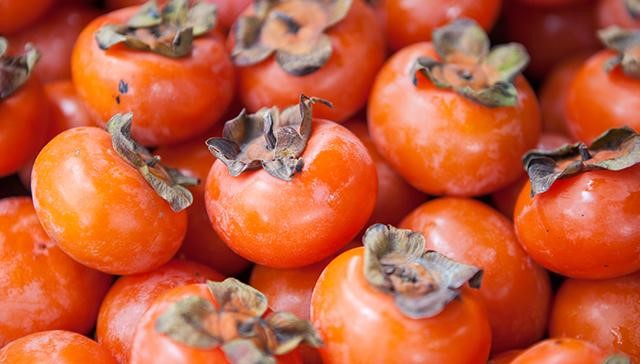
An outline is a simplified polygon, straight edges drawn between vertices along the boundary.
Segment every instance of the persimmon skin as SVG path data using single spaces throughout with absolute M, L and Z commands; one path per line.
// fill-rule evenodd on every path
M 577 73 L 570 86 L 566 102 L 565 116 L 569 127 L 574 137 L 579 140 L 588 143 L 607 130 L 614 127 L 628 126 L 640 132 L 640 121 L 637 116 L 637 110 L 640 110 L 640 81 L 625 75 L 619 67 L 609 72 L 604 70 L 604 65 L 615 53 L 608 50 L 603 50 L 590 57 Z
M 375 223 L 382 223 L 386 224 L 397 225 L 403 217 L 427 199 L 427 196 L 414 188 L 398 175 L 382 157 L 378 152 L 369 135 L 366 123 L 358 120 L 352 120 L 343 125 L 354 133 L 366 147 L 375 164 L 378 178 L 378 191 L 375 208 L 368 222 L 365 226 L 369 226 Z
M 73 332 L 60 330 L 53 330 L 49 331 L 43 331 L 25 336 L 10 343 L 0 350 L 0 364 L 22 364 L 45 363 L 68 364 L 83 364 L 87 363 L 100 364 L 115 364 L 117 363 L 111 356 L 107 350 L 94 341 L 84 336 Z
M 445 197 L 430 201 L 417 208 L 401 222 L 400 227 L 421 232 L 425 238 L 426 249 L 435 250 L 457 261 L 481 267 L 484 271 L 482 285 L 478 293 L 484 300 L 492 330 L 492 352 L 497 353 L 512 349 L 525 347 L 540 339 L 545 332 L 551 301 L 551 287 L 547 273 L 530 259 L 520 246 L 514 232 L 512 223 L 497 211 L 478 201 L 470 199 Z
M 96 335 L 97 341 L 110 352 L 113 357 L 120 363 L 125 363 L 129 362 L 136 325 L 144 313 L 151 305 L 154 299 L 169 289 L 179 286 L 196 283 L 203 283 L 209 280 L 220 281 L 225 278 L 219 273 L 203 265 L 193 262 L 175 259 L 153 271 L 146 273 L 124 276 L 117 280 L 105 297 L 100 308 L 97 322 Z
M 607 356 L 602 350 L 590 342 L 569 338 L 564 338 L 560 339 L 549 339 L 542 341 L 526 350 L 512 361 L 511 364 L 538 364 L 542 363 L 565 364 L 602 364 Z
M 606 280 L 585 280 L 569 279 L 564 282 L 557 293 L 553 307 L 550 323 L 550 337 L 567 337 L 578 338 L 592 342 L 608 352 L 624 353 L 630 357 L 633 363 L 640 362 L 640 302 L 640 272 L 625 276 Z
M 503 352 L 497 355 L 491 357 L 491 359 L 486 363 L 489 364 L 511 364 L 512 361 L 524 351 L 525 350 L 508 350 L 510 351 Z
M 0 200 L 0 276 L 3 277 L 0 281 L 0 322 L 0 347 L 17 338 L 40 331 L 54 329 L 64 329 L 87 334 L 94 325 L 99 306 L 111 283 L 111 277 L 79 264 L 64 254 L 46 234 L 39 222 L 29 197 L 14 197 Z
M 42 82 L 49 82 L 57 80 L 68 79 L 72 76 L 70 63 L 72 50 L 77 37 L 85 26 L 93 19 L 100 15 L 99 11 L 88 5 L 80 4 L 59 4 L 41 20 L 9 38 L 11 48 L 17 51 L 21 50 L 27 42 L 31 42 L 42 54 L 34 73 Z
M 382 0 L 376 7 L 380 9 L 384 23 L 388 44 L 391 49 L 397 50 L 412 44 L 431 40 L 432 31 L 458 18 L 469 18 L 474 20 L 487 32 L 491 29 L 499 14 L 502 4 L 502 0 L 410 0 Z
M 277 106 L 283 108 L 298 102 L 300 94 L 323 98 L 333 103 L 333 108 L 317 108 L 314 112 L 315 117 L 341 122 L 345 121 L 365 105 L 376 74 L 384 62 L 386 48 L 383 35 L 378 26 L 378 21 L 373 10 L 363 3 L 363 0 L 354 0 L 351 9 L 345 18 L 325 32 L 332 40 L 333 52 L 326 64 L 316 71 L 305 76 L 296 76 L 288 74 L 276 63 L 274 55 L 256 65 L 237 67 L 239 93 L 243 104 L 253 113 L 263 107 Z M 233 43 L 233 37 L 231 33 L 229 43 Z
M 437 316 L 427 319 L 411 319 L 403 315 L 394 304 L 393 298 L 369 285 L 363 274 L 363 260 L 364 248 L 360 247 L 346 251 L 333 260 L 324 270 L 314 288 L 311 303 L 311 320 L 324 341 L 324 346 L 319 349 L 326 364 L 343 363 L 486 363 L 490 349 L 491 334 L 485 311 L 480 299 L 469 290 L 463 289 L 461 298 L 453 301 Z
M 50 141 L 42 150 L 36 159 L 33 170 L 31 184 L 36 211 L 45 230 L 68 255 L 85 265 L 104 272 L 121 275 L 138 273 L 152 270 L 167 262 L 177 251 L 185 235 L 187 223 L 186 211 L 173 212 L 168 202 L 162 199 L 144 179 L 140 173 L 117 154 L 113 148 L 110 134 L 96 127 L 78 127 L 63 132 Z
M 0 100 L 0 178 L 16 172 L 37 154 L 39 148 L 44 144 L 49 122 L 48 110 L 46 98 L 38 79 L 32 78 L 25 83 L 13 94 L 4 100 Z
M 597 19 L 599 28 L 603 28 L 614 25 L 617 25 L 623 28 L 640 28 L 640 19 L 633 19 L 625 7 L 623 0 L 599 0 L 597 4 Z
M 439 89 L 419 73 L 418 86 L 413 85 L 410 73 L 411 66 L 418 57 L 424 56 L 437 57 L 432 43 L 418 43 L 400 50 L 387 62 L 378 75 L 369 101 L 368 112 L 368 122 L 370 135 L 379 152 L 404 179 L 419 190 L 434 195 L 476 196 L 492 192 L 509 184 L 522 175 L 521 158 L 522 154 L 536 145 L 540 135 L 541 124 L 540 114 L 535 95 L 523 77 L 518 76 L 515 83 L 518 91 L 518 102 L 516 106 L 492 108 L 478 104 L 450 90 Z
M 72 78 L 79 94 L 104 125 L 115 113 L 133 112 L 136 120 L 132 129 L 134 138 L 143 145 L 153 145 L 177 143 L 199 135 L 218 121 L 230 104 L 234 89 L 234 69 L 226 52 L 223 38 L 214 31 L 195 38 L 190 56 L 174 59 L 152 53 L 132 50 L 121 44 L 104 51 L 99 48 L 94 35 L 101 26 L 110 23 L 125 23 L 139 7 L 131 7 L 109 13 L 94 20 L 79 35 L 72 54 Z M 127 85 L 125 93 L 119 86 L 123 83 Z
M 23 29 L 36 21 L 39 17 L 45 13 L 54 2 L 54 0 L 22 0 L 18 1 L 14 0 L 0 0 L 0 34 L 11 34 Z
M 557 180 L 548 191 L 531 198 L 529 182 L 522 189 L 515 208 L 514 219 L 517 236 L 522 246 L 533 259 L 545 268 L 572 278 L 601 279 L 621 276 L 640 269 L 640 164 L 617 172 L 602 170 L 585 172 L 565 179 Z
M 156 149 L 155 154 L 161 156 L 163 163 L 179 169 L 186 174 L 199 179 L 200 183 L 196 186 L 188 186 L 194 197 L 193 204 L 187 209 L 188 221 L 186 234 L 179 252 L 187 258 L 207 265 L 224 274 L 231 276 L 242 272 L 250 266 L 250 262 L 239 256 L 229 248 L 213 229 L 208 217 L 205 205 L 205 181 L 212 164 L 216 160 L 204 145 L 204 137 L 194 139 L 193 141 L 169 147 L 163 147 Z
M 225 165 L 220 160 L 214 163 L 207 178 L 205 196 L 207 211 L 214 228 L 231 249 L 245 258 L 258 264 L 276 268 L 296 268 L 317 262 L 336 252 L 350 241 L 361 230 L 373 211 L 377 189 L 377 179 L 375 165 L 362 143 L 344 127 L 332 122 L 317 119 L 313 121 L 311 136 L 301 157 L 304 162 L 303 170 L 293 176 L 292 181 L 284 181 L 270 175 L 263 169 L 248 171 L 236 177 L 230 175 Z
M 209 290 L 206 284 L 189 284 L 168 290 L 155 299 L 150 308 L 144 313 L 137 326 L 132 349 L 130 364 L 144 364 L 148 363 L 161 364 L 176 364 L 180 363 L 199 364 L 225 364 L 230 363 L 219 347 L 211 349 L 202 349 L 192 348 L 176 342 L 167 336 L 156 332 L 155 323 L 158 317 L 165 312 L 169 305 L 185 297 L 194 295 L 202 297 L 216 305 L 215 299 Z M 277 357 L 276 364 L 301 364 L 299 350 L 295 350 L 287 354 Z

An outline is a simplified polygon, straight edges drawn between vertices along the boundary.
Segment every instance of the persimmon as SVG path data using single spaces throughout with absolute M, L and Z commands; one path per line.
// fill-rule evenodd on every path
M 166 292 L 156 299 L 149 310 L 145 312 L 137 327 L 132 350 L 131 364 L 152 363 L 160 364 L 179 363 L 234 363 L 243 362 L 254 363 L 271 362 L 280 364 L 291 363 L 301 363 L 298 343 L 305 343 L 315 346 L 322 344 L 310 323 L 286 312 L 270 312 L 267 299 L 262 293 L 232 278 L 219 283 L 210 281 L 205 284 L 193 284 L 174 288 Z
M 314 288 L 311 303 L 311 319 L 325 344 L 320 350 L 324 363 L 461 363 L 486 363 L 490 349 L 491 335 L 488 320 L 481 300 L 464 286 L 469 280 L 473 287 L 479 287 L 481 272 L 478 268 L 457 263 L 433 251 L 425 252 L 422 234 L 379 224 L 370 227 L 364 235 L 364 247 L 351 249 L 338 256 L 324 270 Z
M 486 363 L 489 364 L 511 364 L 513 360 L 523 352 L 523 350 L 508 350 L 510 351 L 503 352 L 497 355 L 491 357 L 491 359 Z
M 599 0 L 597 4 L 597 20 L 600 28 L 616 25 L 626 28 L 640 28 L 640 6 L 638 2 L 634 0 Z
M 18 1 L 12 0 L 0 0 L 0 34 L 11 34 L 23 29 L 34 22 L 47 11 L 54 2 L 54 0 L 22 0 Z
M 569 337 L 582 339 L 592 342 L 608 352 L 616 352 L 628 355 L 634 363 L 640 362 L 640 302 L 640 273 L 635 273 L 631 275 L 605 280 L 587 280 L 569 279 L 564 282 L 557 293 L 552 311 L 549 332 L 551 337 Z
M 69 79 L 71 75 L 70 63 L 72 50 L 77 37 L 85 26 L 100 14 L 98 10 L 88 5 L 82 4 L 58 4 L 45 17 L 36 23 L 9 37 L 13 49 L 18 49 L 30 42 L 41 52 L 42 56 L 34 73 L 42 82 L 48 82 L 56 80 Z
M 0 364 L 22 364 L 45 363 L 68 364 L 84 364 L 88 363 L 97 364 L 115 364 L 117 363 L 105 348 L 89 338 L 73 332 L 58 330 L 51 330 L 31 334 L 23 337 L 12 342 L 0 349 Z
M 203 283 L 208 280 L 221 281 L 225 278 L 219 273 L 203 265 L 188 261 L 175 259 L 160 267 L 150 272 L 125 276 L 117 280 L 105 297 L 101 305 L 97 321 L 96 336 L 99 343 L 104 347 L 121 363 L 128 363 L 131 353 L 131 349 L 136 325 L 144 313 L 151 305 L 154 299 L 166 291 L 178 286 L 196 283 Z
M 599 33 L 603 41 L 610 49 L 598 52 L 588 59 L 580 69 L 571 84 L 567 96 L 565 114 L 568 125 L 574 137 L 579 140 L 588 143 L 608 129 L 629 126 L 640 132 L 640 122 L 635 111 L 640 109 L 640 72 L 636 65 L 640 60 L 640 55 L 635 54 L 640 44 L 640 30 L 628 31 L 613 27 L 604 30 Z
M 470 20 L 460 20 L 435 31 L 432 43 L 417 43 L 396 53 L 385 65 L 378 75 L 368 105 L 368 124 L 371 137 L 379 152 L 404 179 L 418 189 L 429 194 L 470 196 L 486 194 L 501 188 L 516 180 L 522 174 L 520 166 L 522 154 L 537 144 L 541 129 L 540 114 L 535 94 L 524 78 L 517 75 L 527 62 L 527 52 L 517 44 L 497 46 L 489 53 L 489 40 L 483 30 Z
M 378 181 L 378 191 L 375 208 L 369 220 L 368 226 L 374 223 L 398 224 L 402 218 L 412 210 L 425 201 L 427 197 L 407 183 L 402 177 L 397 174 L 378 152 L 369 135 L 366 123 L 358 120 L 352 120 L 343 125 L 357 136 L 367 149 L 376 166 Z
M 73 81 L 80 95 L 104 124 L 115 113 L 134 112 L 137 116 L 137 121 L 132 134 L 142 145 L 152 145 L 176 143 L 196 136 L 209 129 L 224 113 L 232 99 L 234 91 L 234 69 L 226 52 L 223 37 L 213 30 L 215 21 L 213 6 L 202 3 L 188 9 L 180 5 L 181 0 L 173 0 L 160 10 L 151 2 L 146 5 L 118 10 L 99 17 L 90 23 L 80 34 L 74 48 L 71 61 Z M 172 19 L 184 19 L 190 19 L 185 22 L 172 23 Z M 146 23 L 155 25 L 144 28 Z
M 601 279 L 621 276 L 640 269 L 640 187 L 640 168 L 637 150 L 640 143 L 640 135 L 628 128 L 612 129 L 595 140 L 589 147 L 581 143 L 563 147 L 549 152 L 533 151 L 525 156 L 525 166 L 531 180 L 522 189 L 515 207 L 514 220 L 518 239 L 525 250 L 536 262 L 548 269 L 569 277 L 591 279 Z
M 196 183 L 193 179 L 165 166 L 130 137 L 132 114 L 123 115 L 117 114 L 108 123 L 109 132 L 95 127 L 77 127 L 60 133 L 45 146 L 37 157 L 33 168 L 31 184 L 37 214 L 45 230 L 63 251 L 81 263 L 98 270 L 114 274 L 130 274 L 153 270 L 168 261 L 178 250 L 186 232 L 187 216 L 184 210 L 192 200 L 192 194 L 182 185 Z
M 477 200 L 449 197 L 432 200 L 422 205 L 409 214 L 399 225 L 404 228 L 421 232 L 424 236 L 426 249 L 435 250 L 454 260 L 483 268 L 483 284 L 479 294 L 484 300 L 492 330 L 492 352 L 497 353 L 530 345 L 542 337 L 545 332 L 551 301 L 551 287 L 547 273 L 530 259 L 519 245 L 511 222 L 498 212 Z
M 387 40 L 391 49 L 397 50 L 415 43 L 429 41 L 432 31 L 458 18 L 472 18 L 486 31 L 490 30 L 498 17 L 502 4 L 502 0 L 408 0 L 382 0 L 373 2 L 382 14 Z
M 310 0 L 257 0 L 250 9 L 238 18 L 229 36 L 229 43 L 233 45 L 232 58 L 237 67 L 239 92 L 242 102 L 252 113 L 263 107 L 277 106 L 283 108 L 297 102 L 297 98 L 301 93 L 326 99 L 334 103 L 334 108 L 319 110 L 316 116 L 338 122 L 345 121 L 365 105 L 374 78 L 385 58 L 385 47 L 384 38 L 374 11 L 361 0 L 338 0 L 334 1 Z
M 41 85 L 36 78 L 30 77 L 35 67 L 40 53 L 30 45 L 26 46 L 22 54 L 12 55 L 7 53 L 8 44 L 5 38 L 0 37 L 0 177 L 15 173 L 35 155 L 44 142 L 49 122 L 46 98 Z M 0 5 L 0 12 L 2 12 L 4 1 Z
M 159 155 L 164 163 L 179 169 L 184 173 L 200 180 L 198 185 L 189 187 L 194 197 L 192 206 L 187 211 L 188 220 L 185 238 L 179 252 L 189 259 L 205 264 L 226 275 L 235 275 L 247 269 L 251 263 L 238 255 L 229 248 L 213 229 L 208 217 L 205 205 L 205 191 L 204 182 L 215 159 L 207 149 L 203 147 L 203 139 L 196 139 L 190 142 L 168 147 L 156 148 L 155 153 Z
M 0 298 L 0 347 L 17 338 L 40 331 L 54 329 L 61 329 L 87 333 L 92 329 L 96 319 L 100 303 L 111 283 L 111 277 L 79 264 L 67 256 L 43 230 L 36 215 L 30 197 L 14 197 L 0 200 L 0 277 Z
M 335 253 L 358 233 L 369 218 L 374 207 L 377 190 L 377 179 L 375 166 L 364 145 L 347 129 L 335 123 L 313 118 L 311 104 L 323 100 L 301 96 L 299 104 L 280 111 L 276 108 L 264 109 L 255 114 L 242 113 L 236 118 L 225 123 L 224 138 L 210 138 L 206 143 L 218 159 L 212 166 L 207 178 L 205 196 L 207 211 L 214 228 L 231 249 L 248 260 L 275 268 L 296 268 L 315 263 Z
M 538 7 L 560 8 L 565 7 L 565 8 L 581 3 L 586 3 L 592 0 L 516 0 L 516 2 L 533 6 Z
M 557 339 L 547 339 L 529 348 L 513 360 L 510 364 L 536 364 L 543 363 L 566 364 L 600 364 L 604 363 L 607 356 L 605 352 L 592 343 L 582 340 L 567 338 L 559 338 Z

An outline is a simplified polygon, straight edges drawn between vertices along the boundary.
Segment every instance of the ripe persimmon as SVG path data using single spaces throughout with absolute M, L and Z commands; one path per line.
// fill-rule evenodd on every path
M 511 362 L 511 364 L 538 364 L 543 363 L 566 364 L 600 364 L 604 363 L 607 356 L 605 352 L 592 343 L 583 340 L 568 338 L 555 338 L 542 341 L 524 351 Z
M 54 2 L 54 0 L 21 0 L 17 1 L 13 0 L 0 0 L 0 34 L 6 35 L 14 33 L 33 23 L 49 9 Z
M 599 0 L 597 4 L 597 16 L 598 26 L 602 28 L 614 25 L 626 28 L 640 28 L 640 6 L 636 0 Z

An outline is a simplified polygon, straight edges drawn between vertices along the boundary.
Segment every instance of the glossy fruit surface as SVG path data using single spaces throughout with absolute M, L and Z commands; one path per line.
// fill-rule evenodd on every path
M 543 363 L 566 364 L 602 364 L 607 357 L 603 351 L 593 344 L 586 341 L 566 338 L 560 339 L 547 339 L 533 346 L 514 359 L 510 364 L 536 364 Z
M 0 0 L 0 34 L 12 34 L 24 28 L 35 21 L 48 10 L 50 6 L 54 3 L 54 0 L 22 0 L 18 1 L 12 0 Z

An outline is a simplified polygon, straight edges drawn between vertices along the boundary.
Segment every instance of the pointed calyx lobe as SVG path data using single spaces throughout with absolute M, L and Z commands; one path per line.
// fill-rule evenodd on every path
M 556 180 L 566 178 L 584 172 L 594 170 L 604 170 L 617 171 L 625 169 L 640 163 L 640 135 L 630 128 L 625 127 L 609 130 L 594 140 L 591 145 L 587 146 L 583 143 L 570 144 L 551 151 L 532 150 L 524 156 L 524 167 L 528 174 L 531 182 L 531 196 L 547 191 Z
M 489 38 L 482 28 L 472 20 L 466 19 L 460 19 L 434 31 L 432 36 L 434 47 L 441 60 L 428 57 L 419 57 L 414 64 L 410 74 L 415 85 L 418 81 L 417 73 L 421 73 L 439 88 L 450 89 L 478 103 L 489 107 L 512 106 L 517 104 L 517 89 L 513 83 L 517 75 L 525 68 L 529 61 L 528 53 L 522 45 L 515 43 L 500 45 L 490 49 Z
M 41 54 L 29 43 L 25 45 L 24 53 L 16 56 L 10 56 L 6 54 L 8 47 L 8 43 L 6 39 L 0 36 L 0 101 L 10 96 L 22 86 L 29 78 Z
M 408 317 L 416 319 L 434 317 L 444 310 L 447 304 L 455 298 L 459 296 L 461 287 L 468 282 L 472 288 L 479 288 L 482 277 L 482 270 L 476 267 L 456 262 L 435 251 L 425 251 L 425 242 L 422 234 L 410 230 L 398 229 L 390 225 L 376 224 L 368 228 L 363 237 L 363 241 L 365 249 L 364 258 L 364 276 L 370 284 L 380 290 L 394 297 L 395 303 L 399 310 Z
M 633 19 L 640 20 L 640 0 L 624 0 L 624 4 L 629 14 Z
M 216 7 L 208 2 L 199 2 L 189 8 L 189 0 L 169 0 L 161 11 L 154 0 L 151 0 L 140 7 L 134 16 L 130 18 L 126 24 L 106 24 L 96 32 L 95 37 L 99 47 L 104 50 L 121 43 L 132 49 L 152 52 L 173 58 L 179 58 L 191 53 L 193 38 L 205 34 L 215 27 L 216 15 Z
M 611 26 L 598 32 L 599 37 L 606 47 L 618 53 L 605 64 L 605 70 L 610 71 L 619 65 L 625 74 L 630 77 L 640 79 L 640 30 L 623 29 L 616 26 Z
M 152 155 L 148 150 L 134 141 L 131 136 L 131 130 L 133 114 L 129 113 L 126 114 L 117 114 L 112 117 L 107 124 L 106 128 L 112 137 L 112 144 L 114 149 L 118 154 L 122 158 L 139 171 L 139 172 L 160 197 L 169 203 L 173 211 L 178 212 L 186 208 L 191 205 L 193 201 L 193 197 L 191 193 L 185 186 L 192 186 L 198 184 L 198 179 L 184 175 L 179 170 L 166 166 L 160 162 L 160 157 Z
M 324 65 L 332 55 L 332 45 L 331 40 L 324 32 L 347 16 L 353 0 L 254 0 L 253 13 L 241 16 L 236 22 L 232 31 L 235 41 L 232 56 L 234 63 L 239 66 L 247 66 L 259 63 L 275 53 L 275 60 L 284 71 L 296 76 L 302 76 L 312 73 Z
M 257 290 L 233 278 L 228 278 L 222 282 L 207 282 L 208 287 L 215 300 L 216 304 L 200 296 L 188 296 L 172 304 L 158 318 L 155 323 L 155 330 L 180 343 L 194 348 L 205 349 L 221 348 L 230 363 L 275 363 L 274 356 L 289 353 L 302 343 L 317 347 L 322 346 L 322 341 L 309 322 L 287 312 L 275 312 L 265 315 L 268 307 L 267 298 Z
M 320 102 L 330 107 L 331 105 L 328 101 L 316 98 L 312 98 L 302 95 L 299 104 L 288 108 L 281 112 L 276 107 L 264 108 L 253 114 L 247 114 L 244 109 L 236 118 L 225 123 L 222 138 L 211 138 L 207 140 L 206 144 L 213 155 L 224 163 L 232 176 L 237 176 L 243 172 L 250 169 L 264 168 L 270 175 L 289 182 L 295 173 L 301 171 L 304 163 L 300 156 L 303 152 L 311 133 L 312 117 L 312 104 Z

